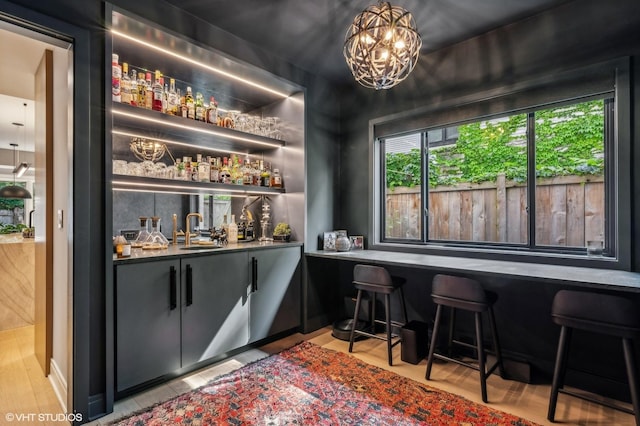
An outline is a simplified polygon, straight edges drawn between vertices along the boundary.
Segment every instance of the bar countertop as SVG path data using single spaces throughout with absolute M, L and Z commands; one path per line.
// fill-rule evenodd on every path
M 252 241 L 254 242 L 230 243 L 221 247 L 206 245 L 200 245 L 194 244 L 186 248 L 183 244 L 175 245 L 170 244 L 168 248 L 153 250 L 144 250 L 140 248 L 131 249 L 131 256 L 128 257 L 118 258 L 114 253 L 113 258 L 114 264 L 131 263 L 145 262 L 156 259 L 157 260 L 165 258 L 192 256 L 239 251 L 247 251 L 297 246 L 301 247 L 303 243 L 294 241 L 288 242 L 266 242 Z
M 619 270 L 520 262 L 447 256 L 373 250 L 356 250 L 343 252 L 317 250 L 305 252 L 306 256 L 358 262 L 366 262 L 392 266 L 401 266 L 426 269 L 440 272 L 459 273 L 471 273 L 483 276 L 496 276 L 520 279 L 532 278 L 538 281 L 546 281 L 561 284 L 621 291 L 640 292 L 640 273 Z

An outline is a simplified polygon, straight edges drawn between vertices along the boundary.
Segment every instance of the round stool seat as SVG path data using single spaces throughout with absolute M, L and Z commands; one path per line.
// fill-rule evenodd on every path
M 484 312 L 494 305 L 498 297 L 496 293 L 490 291 L 484 290 L 480 283 L 474 280 L 462 277 L 443 275 L 435 275 L 433 282 L 431 295 L 434 303 L 474 312 Z
M 552 306 L 552 319 L 556 324 L 573 328 L 581 329 L 614 336 L 633 338 L 640 336 L 640 312 L 631 300 L 616 296 L 579 291 L 561 290 L 555 295 Z

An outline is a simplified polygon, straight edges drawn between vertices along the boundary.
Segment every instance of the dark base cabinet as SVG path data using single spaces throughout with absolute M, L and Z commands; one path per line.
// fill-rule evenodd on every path
M 300 247 L 284 247 L 274 249 L 253 251 L 249 253 L 252 269 L 252 284 L 249 307 L 249 344 L 301 325 L 301 306 L 300 285 L 291 285 L 291 283 L 300 283 L 300 263 L 301 256 Z
M 248 344 L 248 322 L 246 289 L 249 284 L 246 251 L 201 257 L 182 258 L 183 297 L 182 312 L 182 367 L 187 366 Z
M 180 261 L 176 259 L 134 264 L 124 264 L 116 266 L 116 335 L 116 390 L 120 391 L 174 371 L 181 367 L 181 356 L 180 337 L 181 333 L 180 302 L 178 287 L 178 275 L 180 268 Z
M 186 256 L 172 260 L 153 260 L 135 263 L 120 262 L 115 265 L 116 284 L 115 289 L 116 310 L 115 314 L 116 342 L 116 392 L 120 394 L 150 382 L 215 357 L 219 358 L 231 351 L 272 336 L 300 327 L 301 247 L 296 245 L 287 247 L 270 247 L 250 251 L 242 250 L 195 256 Z

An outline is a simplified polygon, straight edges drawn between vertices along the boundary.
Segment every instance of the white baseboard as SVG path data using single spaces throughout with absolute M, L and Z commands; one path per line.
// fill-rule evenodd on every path
M 50 373 L 48 377 L 50 382 L 57 397 L 61 405 L 63 414 L 67 412 L 67 384 L 66 379 L 61 373 L 54 359 L 51 359 L 50 364 Z

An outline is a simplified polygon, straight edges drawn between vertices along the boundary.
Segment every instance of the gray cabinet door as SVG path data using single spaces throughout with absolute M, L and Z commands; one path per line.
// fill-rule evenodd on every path
M 180 305 L 179 260 L 165 260 L 145 263 L 116 265 L 116 283 L 115 290 L 116 308 L 116 389 L 120 391 L 172 372 L 180 368 Z
M 280 332 L 300 326 L 300 268 L 301 250 L 299 246 L 258 250 L 249 252 L 249 260 L 252 266 L 252 289 L 249 299 L 249 341 L 254 342 Z
M 183 294 L 182 307 L 182 363 L 184 367 L 240 347 L 248 343 L 248 312 L 246 291 L 249 281 L 247 252 L 213 254 L 209 256 L 186 258 L 182 259 Z

